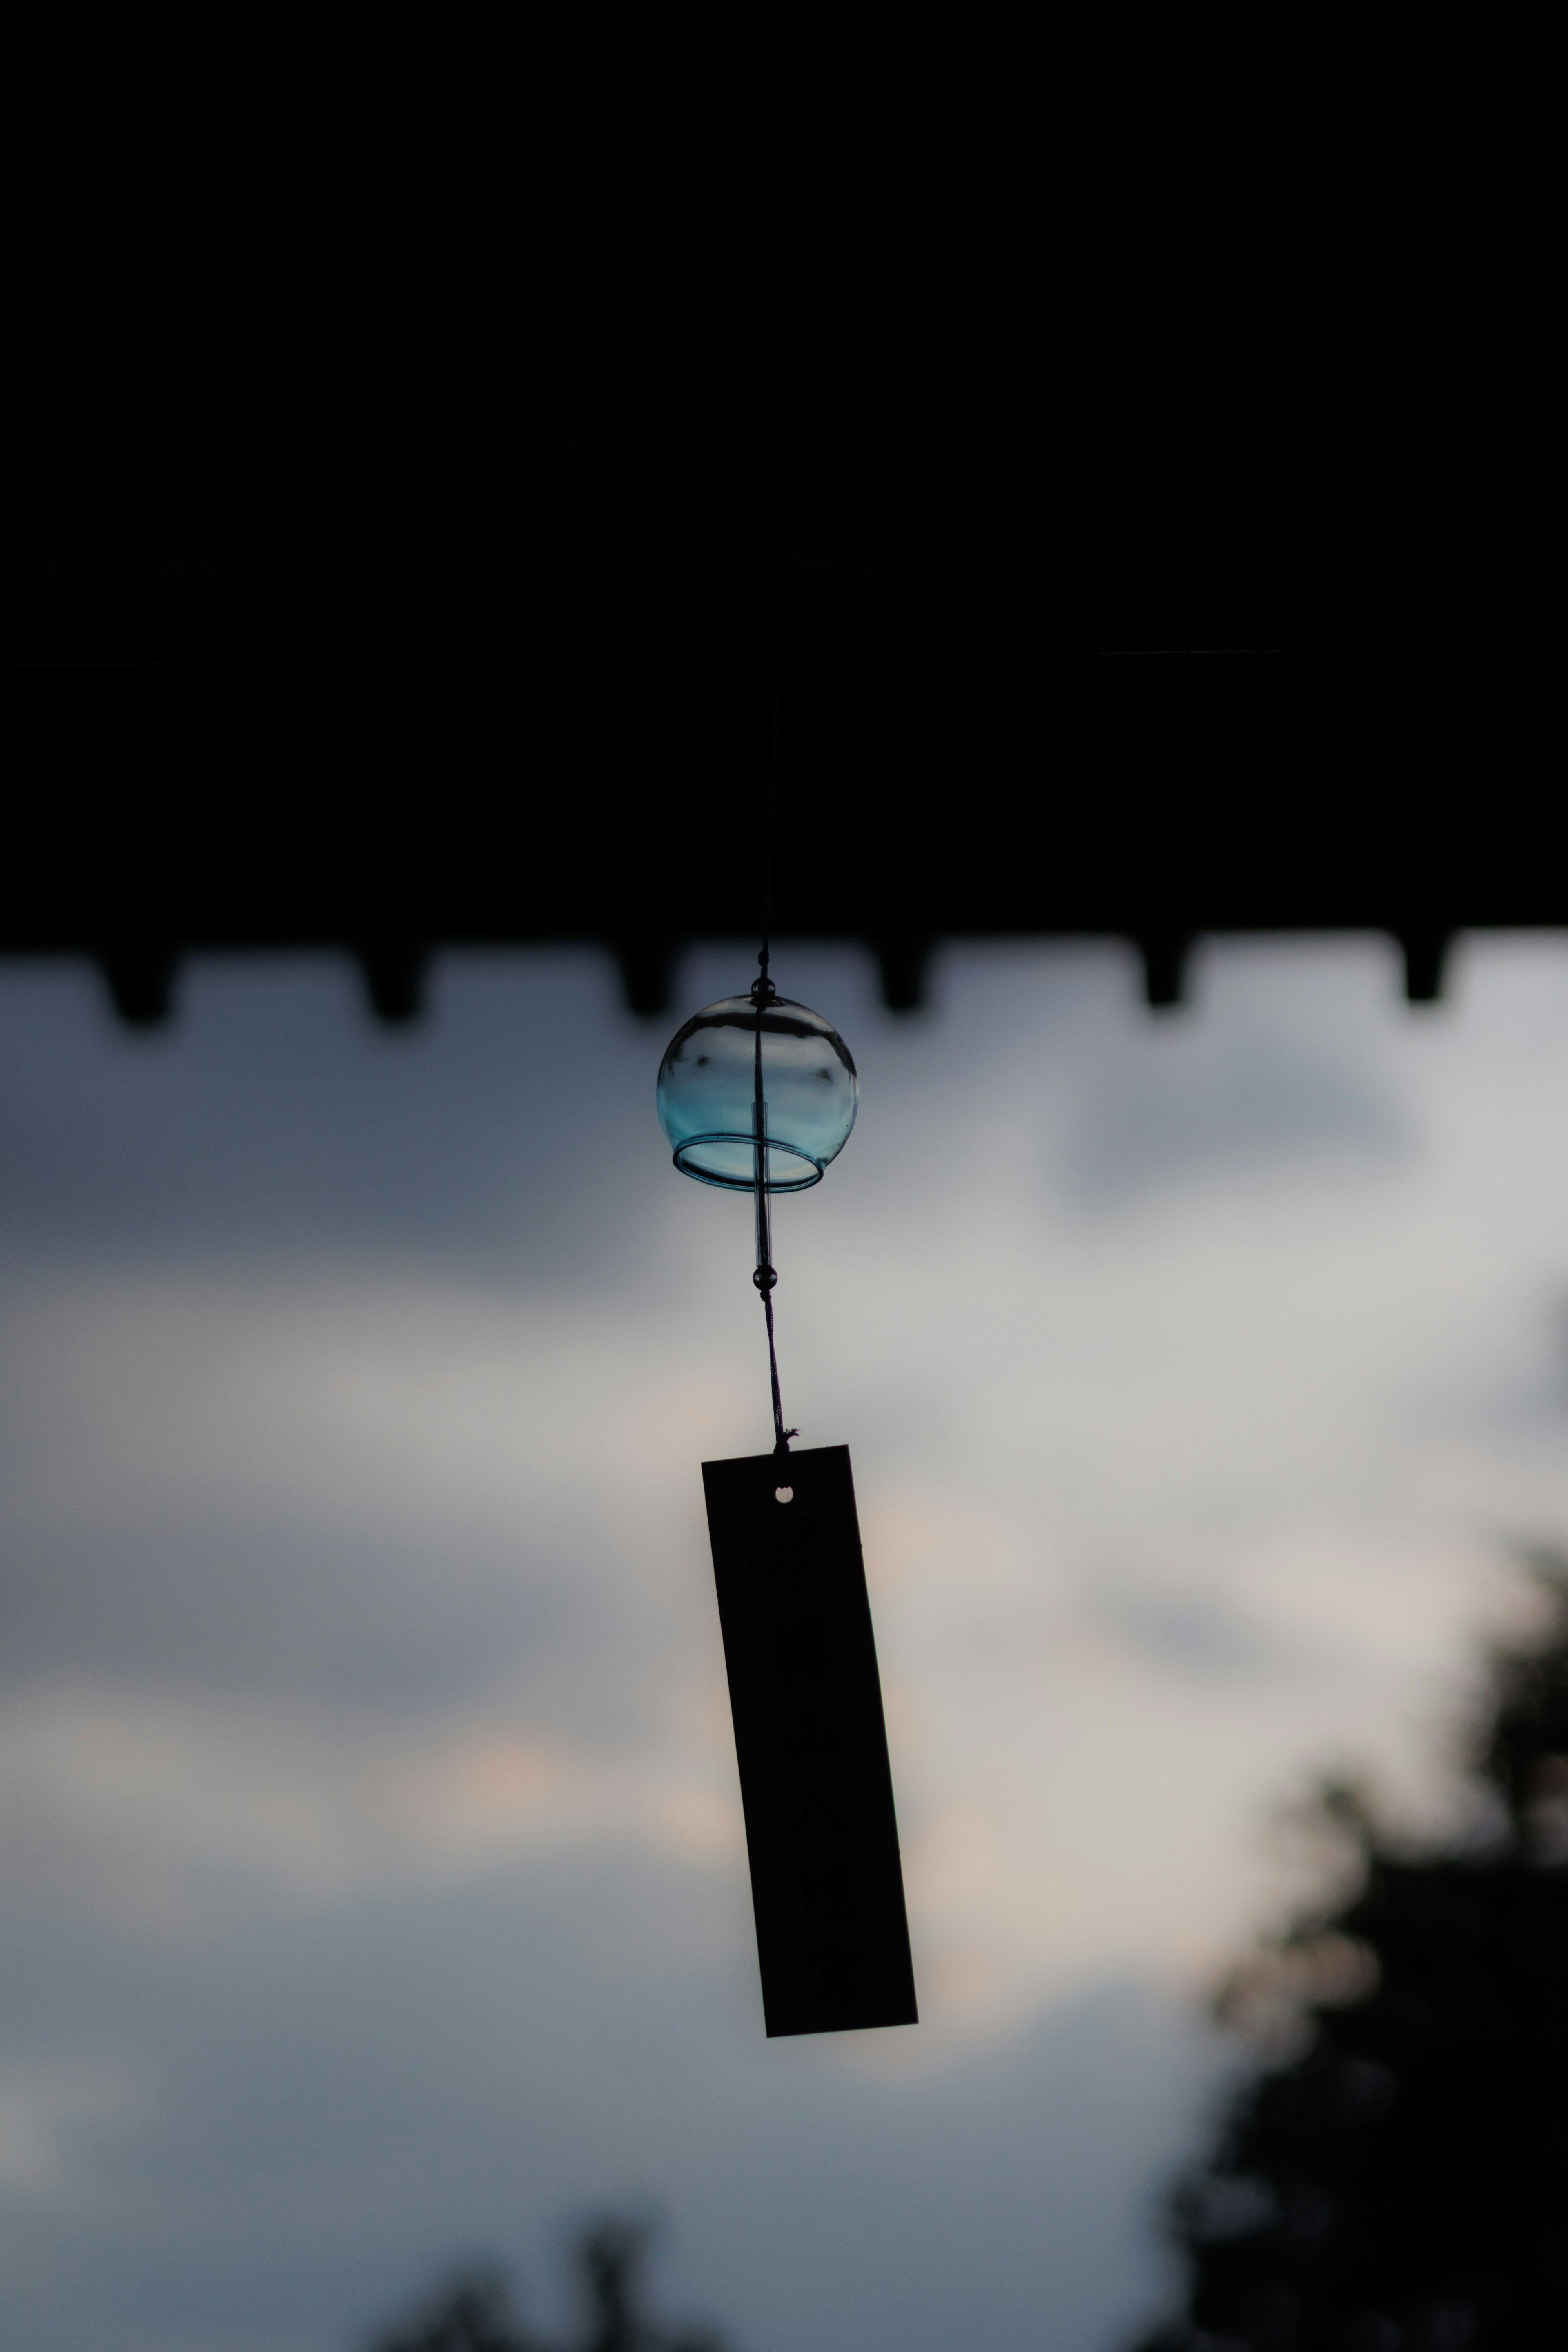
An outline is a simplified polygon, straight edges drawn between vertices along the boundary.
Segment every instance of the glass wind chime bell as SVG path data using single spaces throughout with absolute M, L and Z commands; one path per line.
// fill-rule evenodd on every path
M 767 974 L 768 950 L 763 950 L 758 980 L 748 995 L 722 999 L 693 1016 L 672 1039 L 660 1066 L 658 1096 L 659 1116 L 679 1171 L 710 1185 L 754 1194 L 757 1264 L 752 1277 L 766 1311 L 776 1454 L 787 1453 L 777 1374 L 771 1294 L 778 1279 L 772 1259 L 769 1201 L 773 1193 L 801 1192 L 818 1183 L 849 1136 L 858 1108 L 856 1066 L 841 1038 L 822 1016 L 778 994 Z
M 770 2037 L 916 2021 L 917 2013 L 881 1699 L 847 1446 L 789 1450 L 775 1358 L 770 1196 L 815 1187 L 848 1139 L 858 1110 L 858 1076 L 848 1049 L 826 1019 L 775 992 L 764 944 L 752 989 L 704 1008 L 679 1030 L 660 1063 L 657 1104 L 677 1170 L 700 1182 L 754 1196 L 757 1286 L 766 1320 L 774 1444 L 770 1454 L 702 1465 L 745 1821 L 766 2031 Z

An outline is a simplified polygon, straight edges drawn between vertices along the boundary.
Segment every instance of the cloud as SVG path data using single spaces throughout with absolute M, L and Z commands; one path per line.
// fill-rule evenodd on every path
M 710 2307 L 755 2352 L 869 2342 L 1102 2345 L 1132 2312 L 1151 2188 L 1214 2062 L 1178 2025 L 1183 2005 L 1289 1889 L 1264 1834 L 1272 1809 L 1324 1767 L 1370 1766 L 1413 1813 L 1441 1804 L 1440 1740 L 1461 1709 L 1478 1633 L 1514 1607 L 1503 1538 L 1568 1524 L 1568 1475 L 1542 1386 L 1565 1262 L 1567 958 L 1529 942 L 1469 959 L 1456 1007 L 1414 1018 L 1371 950 L 1215 950 L 1189 1014 L 1151 1024 L 1107 951 L 952 950 L 931 1014 L 902 1026 L 878 1010 L 861 958 L 792 955 L 787 984 L 842 1026 L 862 1068 L 864 1115 L 826 1184 L 780 1209 L 779 1352 L 789 1418 L 854 1452 L 925 2020 L 916 2032 L 785 2049 L 761 2041 L 736 1786 L 698 1465 L 766 1444 L 770 1420 L 746 1208 L 673 1176 L 651 1109 L 659 1035 L 628 1022 L 595 958 L 451 961 L 431 1031 L 405 1045 L 370 1037 L 339 972 L 197 968 L 172 1038 L 121 1040 L 76 977 L 10 975 L 0 993 L 0 1070 L 11 1106 L 0 1231 L 0 2214 L 11 2338 L 47 2352 L 305 2352 L 376 2317 L 426 2264 L 487 2241 L 530 2260 L 580 2203 L 633 2192 L 671 2206 L 681 2308 Z M 745 959 L 694 955 L 681 986 L 693 1005 L 734 987 Z
M 1128 2323 L 1154 2299 L 1160 2273 L 1137 2198 L 1152 2161 L 1172 2155 L 1211 2053 L 1170 2002 L 1133 1984 L 1110 1984 L 1032 2025 L 1004 2055 L 911 2079 L 823 2061 L 812 2044 L 766 2044 L 748 1977 L 746 1906 L 706 1876 L 609 1853 L 447 1890 L 441 1904 L 385 1896 L 357 1913 L 238 1924 L 226 1937 L 157 1949 L 11 1927 L 0 1942 L 6 2000 L 0 2095 L 9 2044 L 49 2050 L 69 2020 L 90 2017 L 100 2070 L 133 2053 L 129 2075 L 54 2094 L 47 2126 L 68 2170 L 69 2195 L 50 2195 L 48 2176 L 0 2177 L 1 2308 L 9 2337 L 51 2352 L 93 2344 L 289 2348 L 356 2341 L 441 2265 L 484 2249 L 520 2263 L 531 2288 L 553 2287 L 561 2227 L 590 2200 L 658 2205 L 668 2217 L 667 2305 L 721 2316 L 752 2352 L 851 2352 L 869 2337 L 932 2352 L 973 2330 L 1002 2352 L 1049 2339 L 1067 2352 L 1090 2352 L 1108 2317 Z

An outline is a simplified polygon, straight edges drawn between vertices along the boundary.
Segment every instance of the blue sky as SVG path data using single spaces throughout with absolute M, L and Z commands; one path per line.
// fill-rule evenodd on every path
M 1124 951 L 1104 945 L 947 950 L 927 1015 L 888 1017 L 858 953 L 782 950 L 775 977 L 842 1028 L 861 1067 L 861 1119 L 825 1184 L 776 1213 L 781 1378 L 804 1441 L 852 1446 L 886 1696 L 924 2021 L 910 2032 L 764 2042 L 698 1464 L 767 1444 L 770 1413 L 746 1207 L 674 1175 L 652 1109 L 665 1028 L 748 978 L 747 950 L 691 954 L 668 1024 L 636 1024 L 593 953 L 446 960 L 427 1026 L 405 1038 L 371 1029 L 348 971 L 330 961 L 196 964 L 169 1034 L 119 1034 L 85 970 L 14 968 L 0 980 L 0 2331 L 17 2352 L 344 2352 L 444 2263 L 485 2250 L 521 2268 L 534 2308 L 559 2315 L 559 2244 L 577 2214 L 610 2201 L 662 2210 L 661 2300 L 725 2325 L 739 2352 L 1112 2349 L 1162 2292 L 1152 2206 L 1170 2165 L 1194 2144 L 1227 2060 L 1200 2020 L 1204 1990 L 1313 1867 L 1279 1817 L 1321 1769 L 1360 1769 L 1412 1822 L 1453 1803 L 1443 1752 L 1473 1693 L 1478 1642 L 1529 1606 L 1513 1550 L 1568 1528 L 1562 1307 L 1568 1292 L 1568 946 L 1530 939 L 1466 946 L 1448 1005 L 1412 1013 L 1383 942 L 1233 943 L 1204 953 L 1190 1009 L 1151 1019 Z

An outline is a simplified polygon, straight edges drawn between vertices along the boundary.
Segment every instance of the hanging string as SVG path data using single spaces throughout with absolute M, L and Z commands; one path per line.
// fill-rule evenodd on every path
M 752 1278 L 764 1307 L 776 1455 L 787 1455 L 789 1440 L 799 1432 L 784 1428 L 777 1366 L 772 1293 L 778 1277 L 772 1262 L 767 1159 L 767 1105 L 764 1097 L 762 1053 L 764 1010 L 777 993 L 769 975 L 773 866 L 781 746 L 782 686 L 782 593 L 775 598 L 769 756 L 764 815 L 762 942 L 758 974 L 751 992 L 755 1015 L 753 1109 L 754 1171 L 757 1265 Z
M 769 750 L 763 839 L 762 943 L 759 958 L 759 986 L 764 993 L 773 993 L 768 976 L 778 789 L 781 761 L 783 637 L 783 594 L 775 595 L 772 672 Z

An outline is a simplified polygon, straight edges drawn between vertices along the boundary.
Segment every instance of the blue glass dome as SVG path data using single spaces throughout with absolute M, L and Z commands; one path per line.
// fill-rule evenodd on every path
M 801 1191 L 817 1182 L 848 1138 L 858 1109 L 858 1080 L 854 1062 L 841 1038 L 819 1014 L 775 994 L 758 1006 L 751 995 L 739 995 L 711 1004 L 689 1020 L 670 1043 L 660 1066 L 658 1087 L 658 1116 L 681 1172 L 713 1185 L 752 1191 L 756 1181 L 756 1053 L 760 1018 L 766 1191 L 773 1192 Z

